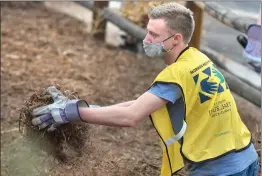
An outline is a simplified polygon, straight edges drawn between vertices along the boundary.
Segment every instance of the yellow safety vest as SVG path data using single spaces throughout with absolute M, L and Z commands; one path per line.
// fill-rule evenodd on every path
M 193 47 L 189 47 L 179 57 L 176 62 L 165 68 L 155 79 L 152 85 L 159 82 L 166 83 L 171 83 L 177 85 L 181 90 L 183 95 L 181 101 L 184 101 L 185 117 L 182 118 L 181 127 L 175 129 L 174 118 L 169 116 L 167 104 L 151 114 L 151 119 L 154 126 L 161 139 L 162 148 L 163 150 L 161 176 L 170 176 L 184 167 L 184 159 L 192 163 L 197 163 L 217 158 L 230 152 L 247 148 L 251 142 L 251 134 L 240 118 L 234 99 L 223 76 L 208 57 Z

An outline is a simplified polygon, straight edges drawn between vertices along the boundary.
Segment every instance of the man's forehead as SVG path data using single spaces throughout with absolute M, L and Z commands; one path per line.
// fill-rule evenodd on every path
M 165 31 L 167 31 L 167 26 L 165 20 L 161 18 L 162 19 L 149 19 L 148 25 L 147 26 L 147 30 L 149 30 L 153 32 L 157 33 Z

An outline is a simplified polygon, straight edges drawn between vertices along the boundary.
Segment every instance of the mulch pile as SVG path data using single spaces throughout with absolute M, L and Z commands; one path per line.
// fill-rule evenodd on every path
M 55 157 L 62 162 L 67 162 L 71 161 L 73 157 L 81 156 L 85 142 L 88 140 L 88 128 L 85 123 L 69 123 L 61 125 L 55 131 L 51 132 L 47 132 L 47 128 L 41 130 L 37 127 L 32 125 L 32 118 L 33 120 L 32 112 L 35 108 L 48 105 L 54 102 L 51 96 L 47 91 L 47 87 L 37 91 L 30 97 L 28 101 L 25 102 L 25 106 L 20 110 L 19 129 L 23 134 L 34 138 L 38 140 L 44 140 L 53 146 L 49 148 L 51 153 Z M 61 91 L 66 98 L 71 99 L 78 99 L 81 98 L 75 94 L 77 93 L 67 90 L 63 90 L 59 85 L 55 85 L 57 89 Z

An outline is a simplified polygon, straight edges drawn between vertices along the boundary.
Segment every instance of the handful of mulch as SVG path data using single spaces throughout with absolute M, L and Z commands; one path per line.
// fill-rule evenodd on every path
M 37 91 L 25 102 L 25 106 L 20 111 L 19 130 L 25 135 L 32 138 L 30 139 L 38 140 L 43 144 L 39 145 L 45 149 L 44 145 L 48 146 L 48 152 L 51 152 L 52 155 L 58 159 L 63 162 L 67 162 L 71 161 L 76 157 L 81 156 L 81 150 L 84 146 L 85 142 L 88 138 L 88 125 L 82 122 L 78 123 L 69 123 L 60 125 L 55 131 L 51 132 L 47 132 L 47 128 L 40 130 L 35 126 L 31 122 L 34 117 L 31 114 L 33 110 L 38 107 L 47 105 L 53 103 L 53 100 L 51 96 L 47 91 L 47 87 Z M 62 92 L 64 96 L 70 99 L 79 99 L 76 92 L 71 91 L 63 89 L 60 86 L 56 85 L 56 88 Z

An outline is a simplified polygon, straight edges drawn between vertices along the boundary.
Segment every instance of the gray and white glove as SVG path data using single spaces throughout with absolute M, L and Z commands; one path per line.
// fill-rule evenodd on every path
M 47 88 L 47 92 L 51 95 L 53 100 L 54 100 L 54 103 L 34 109 L 32 112 L 32 114 L 35 118 L 32 119 L 32 124 L 39 127 L 39 129 L 42 129 L 48 127 L 48 132 L 56 130 L 56 128 L 62 124 L 63 124 L 75 121 L 83 121 L 80 116 L 78 107 L 89 107 L 89 106 L 85 100 L 77 100 L 79 99 L 70 100 L 61 93 L 55 86 L 52 86 Z

